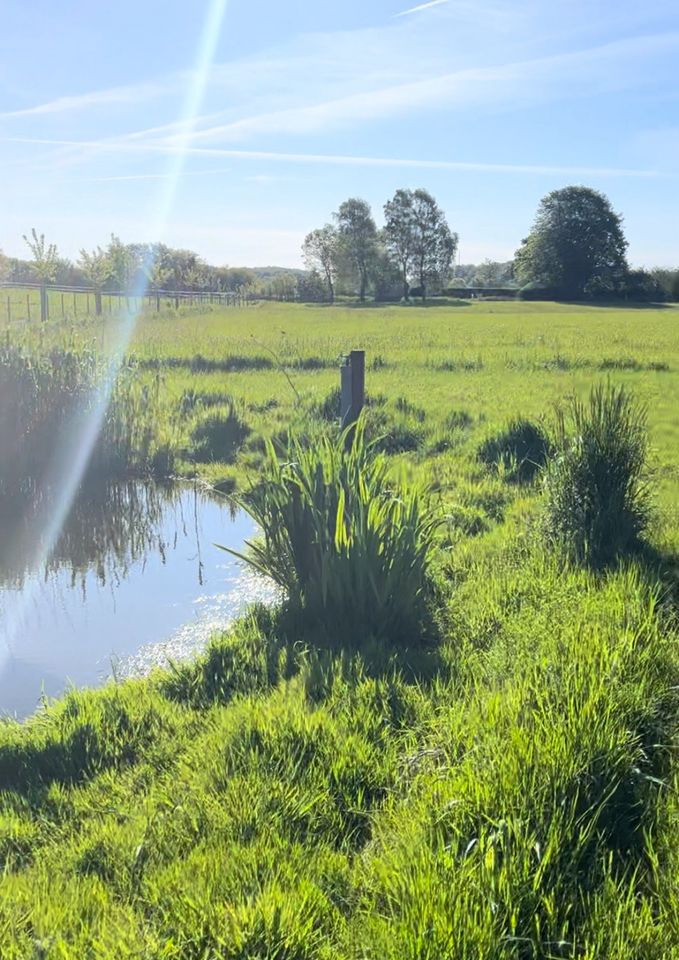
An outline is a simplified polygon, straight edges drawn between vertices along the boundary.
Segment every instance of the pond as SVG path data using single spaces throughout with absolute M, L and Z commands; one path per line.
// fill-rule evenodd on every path
M 252 519 L 243 512 L 234 512 L 226 500 L 193 485 L 168 486 L 124 484 L 79 493 L 51 549 L 43 540 L 58 507 L 47 499 L 1 504 L 0 515 L 0 714 L 23 718 L 33 712 L 44 697 L 56 697 L 70 687 L 94 686 L 111 677 L 141 676 L 155 666 L 191 656 L 201 650 L 215 631 L 224 628 L 254 601 L 270 602 L 276 596 L 270 584 L 255 576 L 216 543 L 240 550 L 255 531 Z

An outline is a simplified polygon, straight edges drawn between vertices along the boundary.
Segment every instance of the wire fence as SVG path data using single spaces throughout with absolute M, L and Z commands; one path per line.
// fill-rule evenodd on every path
M 0 286 L 0 313 L 9 322 L 24 320 L 28 321 L 62 317 L 95 316 L 122 314 L 134 314 L 144 311 L 178 310 L 184 307 L 201 307 L 207 305 L 219 305 L 229 307 L 245 307 L 253 302 L 245 290 L 229 291 L 153 290 L 139 296 L 121 291 L 98 291 L 85 287 L 2 282 Z

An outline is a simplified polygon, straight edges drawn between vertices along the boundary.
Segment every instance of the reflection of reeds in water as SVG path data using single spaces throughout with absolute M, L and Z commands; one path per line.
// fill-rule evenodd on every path
M 186 532 L 189 521 L 194 527 L 193 519 L 184 517 L 180 511 L 176 517 L 176 532 L 169 543 L 163 530 L 167 509 L 175 509 L 180 502 L 180 489 L 141 483 L 117 483 L 108 485 L 88 485 L 80 491 L 73 504 L 56 543 L 48 557 L 43 556 L 41 538 L 42 518 L 50 506 L 49 493 L 36 501 L 29 497 L 13 498 L 11 510 L 4 501 L 0 516 L 0 534 L 2 545 L 0 556 L 0 584 L 20 587 L 25 576 L 31 572 L 39 572 L 47 577 L 64 568 L 70 569 L 73 586 L 80 581 L 84 589 L 86 573 L 94 571 L 102 584 L 126 577 L 130 564 L 152 551 L 162 554 L 175 545 L 179 531 Z M 36 559 L 43 559 L 42 570 L 36 571 Z
M 42 554 L 41 538 L 53 514 L 58 493 L 55 467 L 98 401 L 98 390 L 107 374 L 106 366 L 91 352 L 60 350 L 30 357 L 14 346 L 0 348 L 0 581 L 18 584 Z M 173 465 L 170 442 L 159 442 L 159 421 L 169 422 L 162 414 L 158 379 L 142 386 L 125 367 L 113 385 L 81 487 L 58 540 L 46 563 L 60 566 L 67 557 L 75 576 L 94 566 L 102 579 L 107 573 L 103 557 L 114 561 L 118 568 L 146 551 L 160 509 L 153 489 L 128 485 L 111 487 L 111 482 L 170 475 Z
M 107 374 L 106 366 L 92 352 L 82 351 L 53 350 L 47 354 L 27 356 L 15 347 L 4 347 L 0 354 L 0 496 L 26 492 L 38 497 L 49 484 L 54 463 L 65 444 L 97 402 L 97 391 Z M 88 478 L 125 479 L 132 477 L 168 476 L 173 466 L 169 443 L 159 442 L 157 426 L 160 412 L 159 380 L 142 385 L 123 367 L 112 387 L 111 394 L 88 465 Z

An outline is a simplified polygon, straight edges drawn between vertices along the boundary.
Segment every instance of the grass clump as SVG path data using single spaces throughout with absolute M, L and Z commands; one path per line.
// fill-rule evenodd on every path
M 647 413 L 623 387 L 616 387 L 610 384 L 592 387 L 586 404 L 574 398 L 567 413 L 558 410 L 554 452 L 545 475 L 547 532 L 552 540 L 563 547 L 572 560 L 597 567 L 606 565 L 637 547 L 650 521 L 650 491 L 647 468 Z
M 515 418 L 498 434 L 489 437 L 479 446 L 478 457 L 486 466 L 493 466 L 501 471 L 504 477 L 511 482 L 520 483 L 530 482 L 545 462 L 549 448 L 549 441 L 542 427 L 524 418 Z
M 337 441 L 323 436 L 307 448 L 291 436 L 284 463 L 279 462 L 273 445 L 269 444 L 264 480 L 242 498 L 243 505 L 262 530 L 263 539 L 250 543 L 246 559 L 257 569 L 273 579 L 285 592 L 292 610 L 298 611 L 326 637 L 353 645 L 368 637 L 384 637 L 394 641 L 414 640 L 423 618 L 427 592 L 429 562 L 436 524 L 425 506 L 422 491 L 414 485 L 396 489 L 389 478 L 387 461 L 366 442 L 364 419 L 350 433 L 346 432 Z

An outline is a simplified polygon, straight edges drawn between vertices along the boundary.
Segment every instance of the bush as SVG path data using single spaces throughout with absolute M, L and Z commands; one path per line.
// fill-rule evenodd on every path
M 478 458 L 487 465 L 500 468 L 507 479 L 513 482 L 522 483 L 531 481 L 545 462 L 549 448 L 548 438 L 540 426 L 522 418 L 511 420 L 506 428 L 495 436 L 488 437 L 481 445 L 478 451 Z
M 565 548 L 571 559 L 594 566 L 605 565 L 637 546 L 650 518 L 650 492 L 646 468 L 647 438 L 646 411 L 622 388 L 609 385 L 593 387 L 586 404 L 574 399 L 570 405 L 570 424 L 563 411 L 558 412 L 554 455 L 545 474 L 547 531 L 551 539 Z
M 291 436 L 283 463 L 279 463 L 273 444 L 269 444 L 264 480 L 242 498 L 242 504 L 262 530 L 263 539 L 249 543 L 246 561 L 284 588 L 291 611 L 302 615 L 305 626 L 311 625 L 332 642 L 358 644 L 371 636 L 401 641 L 416 639 L 425 612 L 430 554 L 435 526 L 418 487 L 394 489 L 389 481 L 387 461 L 365 441 L 364 419 L 335 441 L 323 436 L 307 447 Z

